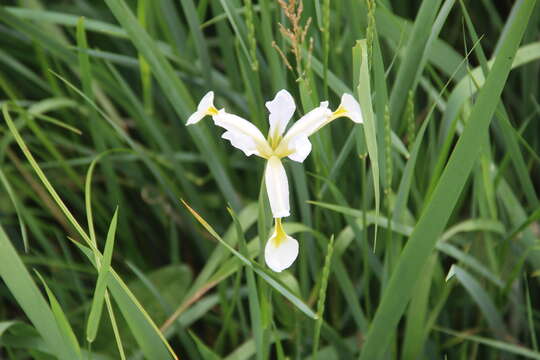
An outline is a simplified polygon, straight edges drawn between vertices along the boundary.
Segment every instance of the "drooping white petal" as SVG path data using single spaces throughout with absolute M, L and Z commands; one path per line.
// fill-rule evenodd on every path
M 283 89 L 278 92 L 273 100 L 266 102 L 266 106 L 270 113 L 269 118 L 270 125 L 269 134 L 273 137 L 282 135 L 290 119 L 295 111 L 295 103 L 293 98 L 288 91 Z
M 267 242 L 265 249 L 265 262 L 270 269 L 276 272 L 280 272 L 286 269 L 292 265 L 297 257 L 299 252 L 299 245 L 297 240 L 285 234 L 285 237 L 276 242 L 277 233 L 275 231 L 271 238 Z
M 244 136 L 243 134 L 237 132 L 227 131 L 222 134 L 222 138 L 228 140 L 232 146 L 243 151 L 246 156 L 250 156 L 254 154 L 256 155 L 260 155 L 257 149 L 256 144 L 252 138 L 248 136 Z
M 194 124 L 198 122 L 207 115 L 211 115 L 210 110 L 216 111 L 213 103 L 214 95 L 213 91 L 210 91 L 202 98 L 197 107 L 197 111 L 192 114 L 188 119 L 186 124 L 189 125 Z
M 284 167 L 279 158 L 275 156 L 271 156 L 268 160 L 265 172 L 265 183 L 272 213 L 274 218 L 280 218 L 290 216 L 289 192 L 288 181 Z
M 287 132 L 281 142 L 276 152 L 280 155 L 288 156 L 290 159 L 302 163 L 309 154 L 311 150 L 311 144 L 308 139 L 308 137 L 325 125 L 333 113 L 328 108 L 328 102 L 320 102 L 320 106 L 310 111 L 293 124 Z
M 301 163 L 305 160 L 310 153 L 312 148 L 312 145 L 310 141 L 307 137 L 302 137 L 300 136 L 293 140 L 289 144 L 289 148 L 295 150 L 288 157 L 292 160 Z
M 343 116 L 349 117 L 353 121 L 356 123 L 363 123 L 363 118 L 360 106 L 359 104 L 353 96 L 349 94 L 343 94 L 341 99 L 341 103 L 338 109 L 340 109 L 344 112 Z
M 236 115 L 228 113 L 221 109 L 213 118 L 215 125 L 219 126 L 227 130 L 222 136 L 222 138 L 229 140 L 233 146 L 243 151 L 248 156 L 254 154 L 260 156 L 266 156 L 271 150 L 266 140 L 258 128 L 250 122 Z

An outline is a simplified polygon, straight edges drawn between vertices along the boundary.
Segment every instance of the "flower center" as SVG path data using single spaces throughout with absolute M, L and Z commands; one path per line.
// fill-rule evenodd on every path
M 211 106 L 207 109 L 206 114 L 206 115 L 213 116 L 218 115 L 218 109 L 213 106 Z
M 329 121 L 336 119 L 340 117 L 347 116 L 348 112 L 344 107 L 340 105 L 332 114 L 330 118 L 329 117 Z

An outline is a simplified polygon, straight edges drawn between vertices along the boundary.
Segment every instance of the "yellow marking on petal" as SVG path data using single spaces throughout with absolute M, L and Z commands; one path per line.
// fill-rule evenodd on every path
M 214 116 L 218 114 L 218 109 L 213 106 L 212 106 L 207 109 L 205 114 L 210 116 Z
M 333 120 L 338 118 L 341 117 L 349 116 L 349 114 L 348 112 L 345 108 L 340 105 L 332 114 L 329 120 Z
M 282 242 L 286 241 L 287 235 L 282 227 L 281 218 L 276 218 L 275 221 L 275 235 L 272 240 L 273 244 L 276 248 L 280 246 Z

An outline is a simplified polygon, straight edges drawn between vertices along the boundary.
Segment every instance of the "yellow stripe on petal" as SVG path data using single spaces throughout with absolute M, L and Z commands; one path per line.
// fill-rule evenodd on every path
M 265 247 L 265 261 L 270 269 L 276 272 L 280 272 L 288 268 L 293 264 L 297 257 L 299 252 L 299 245 L 297 240 L 286 234 L 282 226 L 280 218 L 276 218 L 275 231 L 268 241 Z

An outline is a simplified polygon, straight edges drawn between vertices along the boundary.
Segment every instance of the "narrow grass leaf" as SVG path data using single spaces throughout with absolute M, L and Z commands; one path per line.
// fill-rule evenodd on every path
M 57 325 L 61 332 L 63 337 L 70 343 L 70 347 L 76 350 L 77 355 L 77 359 L 82 359 L 80 351 L 80 347 L 78 341 L 68 320 L 60 304 L 40 273 L 36 270 L 34 270 L 36 274 L 42 283 L 46 291 L 51 307 L 51 309 L 55 317 Z
M 96 337 L 97 331 L 99 327 L 108 280 L 116 232 L 118 211 L 117 207 L 111 221 L 107 235 L 103 257 L 98 272 L 98 277 L 90 311 L 87 323 L 86 335 L 89 342 L 93 342 Z

